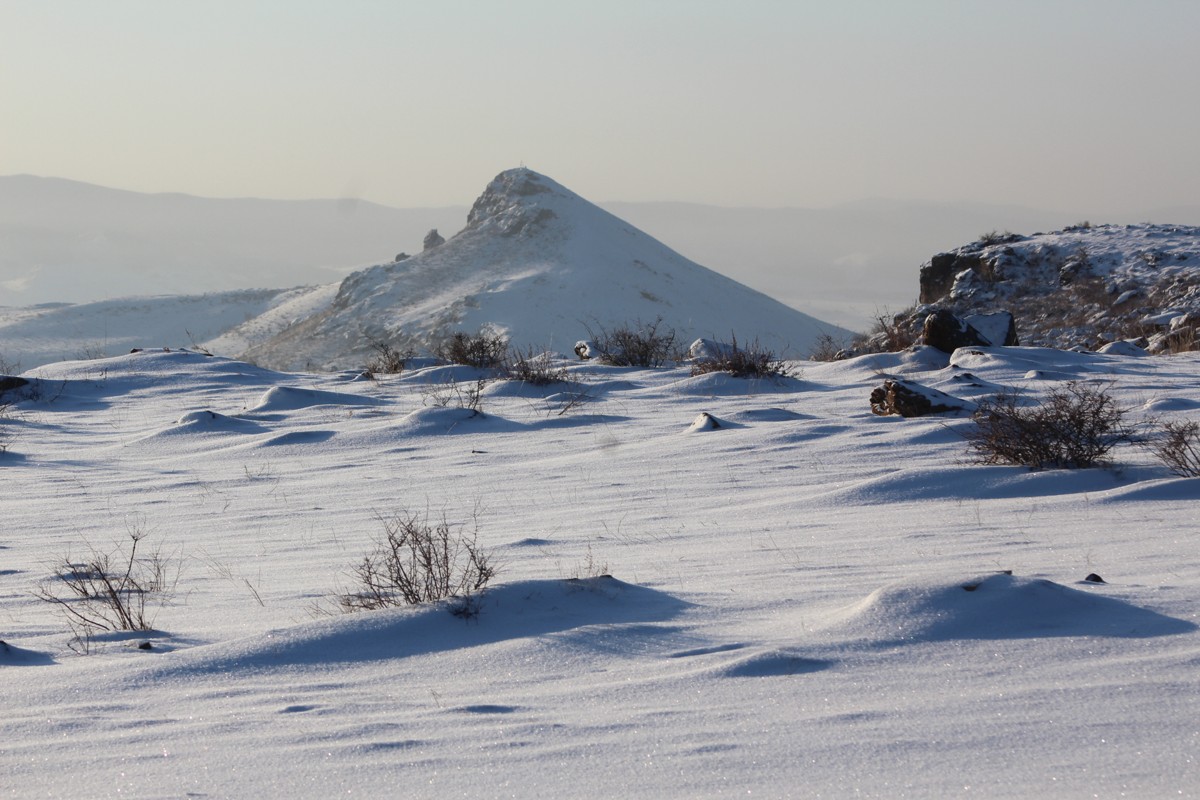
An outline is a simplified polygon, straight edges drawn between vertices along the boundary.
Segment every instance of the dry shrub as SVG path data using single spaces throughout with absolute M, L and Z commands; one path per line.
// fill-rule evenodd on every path
M 368 343 L 374 354 L 365 367 L 367 371 L 373 374 L 399 374 L 403 372 L 409 359 L 416 354 L 411 348 L 403 349 L 389 341 L 371 338 Z
M 510 350 L 505 367 L 505 371 L 509 379 L 521 381 L 536 386 L 544 386 L 569 382 L 569 373 L 567 367 L 561 363 L 557 363 L 550 352 L 530 347 L 523 351 L 515 348 Z
M 965 435 L 977 463 L 1023 465 L 1034 469 L 1053 468 L 1086 468 L 1106 463 L 1109 451 L 1117 445 L 1132 440 L 1133 430 L 1124 422 L 1125 412 L 1105 389 L 1071 381 L 1063 387 L 1051 390 L 1042 402 L 1031 405 L 1022 405 L 1016 393 L 1005 393 L 979 403 L 973 417 L 976 427 Z
M 74 562 L 68 554 L 55 564 L 53 577 L 41 583 L 34 592 L 38 598 L 58 605 L 80 638 L 94 630 L 119 630 L 142 631 L 152 629 L 152 609 L 167 599 L 174 585 L 175 566 L 158 549 L 146 555 L 139 554 L 139 548 L 147 533 L 139 529 L 130 528 L 128 549 L 118 548 L 111 552 L 101 552 L 92 547 L 83 562 Z
M 659 317 L 652 323 L 645 323 L 640 320 L 632 324 L 626 324 L 610 330 L 600 326 L 598 333 L 587 326 L 589 338 L 595 345 L 601 362 L 614 366 L 627 366 L 656 368 L 673 359 L 677 333 L 672 329 L 661 330 L 663 318 Z
M 691 371 L 692 376 L 716 372 L 725 372 L 735 377 L 753 378 L 786 377 L 792 372 L 785 362 L 777 358 L 773 352 L 762 347 L 756 338 L 746 347 L 739 347 L 736 336 L 732 336 L 730 345 L 718 348 L 718 352 L 712 355 L 698 360 L 693 364 Z
M 813 345 L 808 355 L 809 361 L 830 362 L 845 358 L 847 354 L 846 348 L 839 340 L 829 333 L 820 333 Z
M 344 611 L 350 612 L 432 602 L 450 598 L 456 600 L 450 610 L 458 616 L 472 616 L 478 608 L 472 599 L 488 585 L 496 571 L 489 554 L 478 546 L 476 530 L 452 526 L 445 518 L 433 525 L 427 517 L 407 512 L 399 512 L 389 517 L 378 517 L 384 529 L 374 551 L 353 568 L 354 590 L 340 595 L 337 600 Z
M 1157 458 L 1175 474 L 1184 477 L 1200 477 L 1200 423 L 1192 421 L 1169 421 L 1162 424 L 1163 434 L 1151 447 Z
M 504 335 L 486 330 L 482 330 L 475 334 L 460 331 L 453 334 L 437 348 L 435 355 L 447 362 L 484 369 L 490 369 L 503 366 L 509 345 L 508 339 Z
M 873 324 L 867 333 L 859 335 L 852 343 L 853 350 L 858 354 L 885 352 L 897 352 L 905 350 L 917 342 L 921 335 L 921 325 L 923 318 L 917 319 L 915 308 L 910 308 L 894 315 L 886 310 L 876 312 Z
M 486 379 L 479 379 L 468 385 L 464 386 L 451 378 L 444 383 L 428 385 L 423 393 L 423 403 L 428 407 L 465 409 L 479 414 L 483 413 L 482 408 L 483 392 L 487 384 Z

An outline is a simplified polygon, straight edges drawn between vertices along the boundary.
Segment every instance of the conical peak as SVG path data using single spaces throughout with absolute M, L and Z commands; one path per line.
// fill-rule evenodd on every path
M 468 216 L 468 227 L 477 227 L 489 222 L 496 223 L 504 234 L 511 235 L 529 229 L 531 224 L 545 222 L 557 215 L 547 207 L 552 196 L 568 197 L 572 194 L 552 180 L 525 167 L 521 167 L 504 171 L 495 177 L 475 202 Z

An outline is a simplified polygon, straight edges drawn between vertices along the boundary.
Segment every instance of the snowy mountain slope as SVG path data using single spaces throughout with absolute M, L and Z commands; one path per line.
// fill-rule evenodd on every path
M 1148 224 L 1131 225 L 1076 225 L 1051 233 L 993 235 L 932 258 L 921 267 L 921 318 L 934 305 L 963 314 L 1000 309 L 1013 311 L 1022 343 L 1064 347 L 1081 346 L 1092 349 L 1120 339 L 1143 338 L 1142 345 L 1156 351 L 1185 347 L 1200 341 L 1200 227 Z
M 293 317 L 285 317 L 288 322 L 301 312 L 295 309 L 300 297 L 308 297 L 316 290 L 238 290 L 201 295 L 132 297 L 75 304 L 50 304 L 20 308 L 0 308 L 0 359 L 29 368 L 58 360 L 118 355 L 134 348 L 184 347 L 202 344 L 240 324 L 250 321 L 239 338 L 215 340 L 232 349 L 222 352 L 237 352 L 287 323 L 274 321 L 289 308 L 293 309 Z
M 1119 797 L 1200 795 L 1197 751 L 1200 555 L 1195 545 L 1200 479 L 1175 477 L 1142 446 L 1119 447 L 1114 469 L 1041 470 L 964 463 L 966 417 L 880 418 L 868 411 L 869 391 L 888 373 L 975 400 L 1009 388 L 1035 399 L 1068 380 L 1102 382 L 1138 424 L 1154 417 L 1200 421 L 1200 354 L 1139 358 L 1034 348 L 969 349 L 951 355 L 923 349 L 795 366 L 801 377 L 774 382 L 563 361 L 572 382 L 540 388 L 497 379 L 486 386 L 481 413 L 438 403 L 434 391 L 465 368 L 425 367 L 367 382 L 344 373 L 282 373 L 196 352 L 156 351 L 44 366 L 24 374 L 39 384 L 0 396 L 0 472 L 5 480 L 0 546 L 0 772 L 11 796 L 408 797 Z M 312 609 L 351 587 L 352 567 L 371 551 L 387 516 L 405 509 L 472 530 L 502 568 L 469 620 L 438 604 L 313 617 Z M 53 564 L 119 548 L 134 532 L 162 551 L 177 578 L 172 601 L 152 606 L 154 630 L 74 639 L 60 608 L 34 597 L 36 587 L 55 584 Z M 702 411 L 728 425 L 697 426 Z
M 351 367 L 364 361 L 372 338 L 429 346 L 457 330 L 477 331 L 485 325 L 508 336 L 519 347 L 545 347 L 566 353 L 592 329 L 660 318 L 686 342 L 700 335 L 726 339 L 733 331 L 745 342 L 756 337 L 774 350 L 805 354 L 823 331 L 842 337 L 846 332 L 789 308 L 745 286 L 694 263 L 546 177 L 522 167 L 501 173 L 475 202 L 464 229 L 448 241 L 404 261 L 372 267 L 346 277 L 329 307 L 245 353 L 256 362 L 280 368 Z

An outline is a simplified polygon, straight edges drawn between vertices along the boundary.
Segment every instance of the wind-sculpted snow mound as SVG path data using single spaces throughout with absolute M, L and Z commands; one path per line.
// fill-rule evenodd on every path
M 322 390 L 306 389 L 288 386 L 275 386 L 265 392 L 254 406 L 247 409 L 248 413 L 259 414 L 304 409 L 316 406 L 371 406 L 380 405 L 381 401 L 375 398 L 352 394 Z
M 391 660 L 543 636 L 588 626 L 616 626 L 667 621 L 683 612 L 689 604 L 665 593 L 604 576 L 586 579 L 518 581 L 490 588 L 474 597 L 476 613 L 467 620 L 453 614 L 456 601 L 339 615 L 235 641 L 192 648 L 167 655 L 161 663 L 133 677 L 136 682 L 159 681 L 173 676 L 214 675 Z
M 413 436 L 455 433 L 490 433 L 518 430 L 520 426 L 508 420 L 470 408 L 448 407 L 430 407 L 414 410 L 389 429 L 403 435 Z
M 898 582 L 876 590 L 860 602 L 830 617 L 825 632 L 869 644 L 921 643 L 966 639 L 1007 639 L 1080 636 L 1149 637 L 1188 633 L 1198 626 L 1101 594 L 1111 589 L 1103 585 L 1084 591 L 1047 580 L 1017 576 L 1003 572 L 974 576 Z
M 967 470 L 960 466 L 909 468 L 895 469 L 847 487 L 839 488 L 814 498 L 814 502 L 831 506 L 854 505 L 874 505 L 941 500 L 974 500 L 1097 494 L 1128 486 L 1139 477 L 1145 477 L 1144 471 L 1131 470 L 1129 475 L 1101 469 L 1030 471 L 1027 467 L 976 465 Z
M 199 410 L 185 413 L 175 423 L 174 432 L 233 433 L 259 433 L 268 430 L 254 421 L 224 415 L 210 410 Z
M 778 376 L 762 378 L 747 378 L 739 377 L 723 372 L 714 372 L 685 378 L 655 391 L 694 396 L 744 396 L 798 392 L 804 390 L 804 383 L 796 378 L 785 376 Z

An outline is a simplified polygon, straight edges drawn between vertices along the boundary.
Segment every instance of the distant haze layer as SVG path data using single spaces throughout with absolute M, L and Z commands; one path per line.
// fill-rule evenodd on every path
M 178 194 L 142 194 L 58 179 L 10 176 L 0 178 L 0 306 L 24 306 L 52 302 L 82 302 L 146 294 L 186 294 L 331 283 L 364 266 L 390 261 L 400 251 L 418 252 L 425 232 L 436 227 L 447 238 L 465 225 L 469 196 L 460 207 L 397 209 L 352 199 L 299 201 L 201 198 Z M 1073 215 L 1013 206 L 878 200 L 821 209 L 736 208 L 687 203 L 600 203 L 602 207 L 650 234 L 687 257 L 816 317 L 853 329 L 864 329 L 876 313 L 903 308 L 916 300 L 918 266 L 933 253 L 951 248 L 994 229 L 1030 233 L 1079 222 Z M 1157 221 L 1200 224 L 1200 209 L 1183 208 L 1161 211 Z

